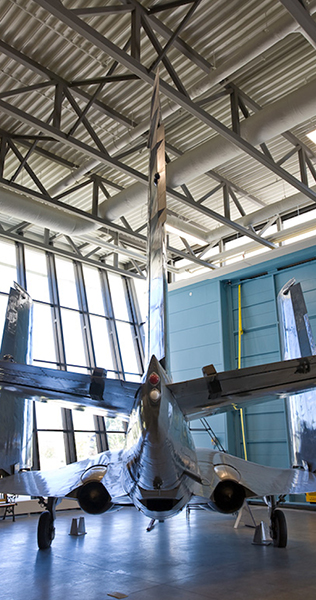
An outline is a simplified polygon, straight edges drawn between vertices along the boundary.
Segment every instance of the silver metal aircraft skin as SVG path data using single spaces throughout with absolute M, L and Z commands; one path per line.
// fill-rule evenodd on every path
M 16 401 L 15 390 L 9 388 L 0 390 L 1 407 L 0 412 L 1 416 L 0 423 L 0 473 L 8 474 L 21 469 L 30 469 L 32 465 L 33 408 L 32 400 L 24 400 L 25 394 L 22 401 Z M 24 363 L 30 360 L 29 352 L 32 346 L 31 340 L 32 306 L 32 301 L 29 295 L 19 286 L 15 283 L 15 287 L 10 290 L 1 349 L 0 354 L 0 359 L 9 363 L 13 358 L 20 363 Z
M 21 418 L 11 424 L 10 437 L 18 439 L 19 455 L 14 451 L 8 437 L 1 442 L 0 468 L 5 476 L 0 481 L 0 492 L 29 495 L 48 498 L 45 510 L 40 517 L 38 531 L 38 542 L 40 549 L 49 547 L 54 536 L 55 507 L 58 499 L 66 496 L 76 498 L 84 511 L 97 514 L 110 510 L 115 503 L 128 500 L 150 518 L 163 520 L 176 514 L 192 499 L 225 513 L 232 513 L 240 509 L 247 497 L 272 497 L 270 504 L 271 532 L 275 545 L 284 546 L 286 542 L 284 526 L 273 496 L 316 491 L 316 478 L 313 472 L 303 469 L 277 469 L 254 464 L 222 452 L 195 448 L 188 421 L 201 415 L 205 416 L 250 402 L 263 400 L 315 387 L 316 377 L 316 357 L 300 358 L 279 363 L 220 373 L 213 372 L 209 375 L 192 381 L 172 383 L 168 370 L 168 354 L 166 308 L 165 223 L 166 213 L 164 163 L 161 156 L 163 145 L 163 131 L 160 126 L 157 77 L 152 105 L 150 143 L 149 244 L 149 294 L 150 320 L 148 364 L 141 385 L 115 380 L 107 380 L 103 370 L 95 370 L 92 376 L 62 372 L 14 363 L 8 356 L 0 363 L 1 415 L 13 417 L 18 406 L 20 416 L 30 400 L 73 402 L 72 406 L 88 407 L 95 412 L 106 411 L 111 415 L 124 413 L 129 419 L 125 448 L 119 452 L 108 451 L 57 470 L 47 472 L 27 470 L 29 463 L 22 460 Z M 23 330 L 29 331 L 29 324 L 24 320 Z M 25 336 L 16 336 L 17 346 Z M 11 396 L 10 404 L 4 399 L 9 392 Z M 5 349 L 3 340 L 1 359 Z
M 283 286 L 278 295 L 278 307 L 280 327 L 282 332 L 281 336 L 282 344 L 282 357 L 287 360 L 307 355 L 316 355 L 316 349 L 304 299 L 300 283 L 296 283 L 294 278 Z M 311 471 L 316 471 L 316 438 L 315 434 L 316 414 L 316 390 L 310 389 L 299 394 L 287 396 L 287 411 L 288 429 L 291 442 L 290 447 L 292 465 L 301 468 L 306 468 Z

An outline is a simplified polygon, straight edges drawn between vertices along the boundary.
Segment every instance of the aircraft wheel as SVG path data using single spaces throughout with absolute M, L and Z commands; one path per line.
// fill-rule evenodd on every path
M 276 509 L 273 512 L 271 519 L 271 530 L 273 542 L 274 547 L 285 548 L 287 544 L 287 526 L 285 517 L 284 513 L 280 510 Z
M 53 540 L 55 536 L 55 532 L 54 521 L 49 510 L 42 512 L 39 518 L 37 534 L 38 545 L 39 549 L 47 549 L 50 547 Z

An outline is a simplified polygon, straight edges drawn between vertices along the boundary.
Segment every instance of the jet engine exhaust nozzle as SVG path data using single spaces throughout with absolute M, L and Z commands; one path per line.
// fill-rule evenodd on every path
M 228 479 L 226 479 L 218 483 L 213 493 L 209 504 L 217 511 L 223 513 L 228 514 L 236 512 L 241 508 L 244 502 L 245 498 L 245 490 L 243 486 L 235 481 Z
M 107 490 L 101 482 L 97 481 L 90 481 L 82 486 L 77 493 L 77 497 L 80 508 L 84 511 L 89 514 L 101 514 L 107 511 L 112 507 L 111 498 Z

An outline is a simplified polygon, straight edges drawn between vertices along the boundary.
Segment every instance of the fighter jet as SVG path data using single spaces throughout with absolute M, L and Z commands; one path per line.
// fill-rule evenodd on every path
M 148 285 L 149 301 L 147 366 L 141 384 L 107 379 L 105 371 L 96 368 L 92 376 L 37 367 L 27 364 L 27 352 L 30 345 L 31 299 L 18 285 L 10 293 L 0 357 L 0 468 L 3 476 L 0 480 L 0 492 L 33 496 L 45 501 L 45 510 L 40 516 L 38 526 L 38 544 L 40 549 L 49 548 L 54 537 L 55 506 L 62 497 L 76 498 L 81 508 L 89 514 L 99 514 L 110 510 L 116 503 L 127 499 L 152 520 L 164 520 L 177 514 L 194 499 L 201 505 L 225 513 L 236 513 L 248 498 L 265 497 L 269 506 L 271 537 L 275 546 L 284 547 L 287 541 L 286 523 L 283 512 L 277 507 L 285 494 L 316 492 L 316 476 L 309 468 L 281 469 L 258 465 L 216 450 L 196 448 L 189 427 L 189 420 L 246 405 L 250 402 L 262 401 L 316 387 L 316 357 L 298 358 L 277 363 L 219 373 L 211 366 L 204 367 L 202 378 L 173 384 L 170 374 L 167 323 L 167 293 L 165 227 L 166 223 L 166 199 L 164 129 L 160 119 L 157 77 L 152 99 L 149 141 L 150 154 L 148 216 Z M 30 403 L 37 400 L 64 402 L 70 407 L 90 407 L 96 412 L 104 411 L 111 415 L 124 414 L 129 419 L 124 449 L 118 452 L 108 451 L 53 471 L 31 471 L 31 418 Z M 307 464 L 313 464 L 310 456 L 303 456 Z

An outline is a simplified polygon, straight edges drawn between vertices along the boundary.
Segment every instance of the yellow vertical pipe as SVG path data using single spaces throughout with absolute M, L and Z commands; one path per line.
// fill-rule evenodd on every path
M 238 290 L 238 369 L 242 368 L 241 367 L 241 336 L 243 335 L 242 324 L 241 298 L 241 286 L 239 283 Z M 243 409 L 239 409 L 240 411 L 241 426 L 242 434 L 243 447 L 244 453 L 244 457 L 246 461 L 248 460 L 247 453 L 245 433 L 244 418 Z
M 242 326 L 242 321 L 241 300 L 241 286 L 239 283 L 238 290 L 238 369 L 242 368 L 241 367 L 241 337 L 243 333 Z

